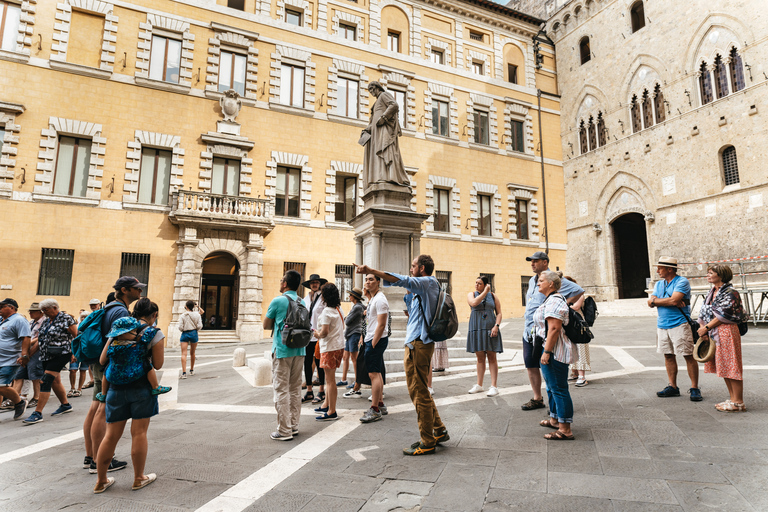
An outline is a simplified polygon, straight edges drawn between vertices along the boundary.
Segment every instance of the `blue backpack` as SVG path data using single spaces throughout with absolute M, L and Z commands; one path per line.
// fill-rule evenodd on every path
M 104 373 L 108 382 L 112 384 L 123 385 L 131 383 L 143 377 L 151 368 L 148 358 L 148 352 L 147 347 L 159 329 L 152 326 L 143 326 L 139 333 L 138 339 L 128 344 L 116 344 L 114 339 L 107 351 L 109 362 Z
M 98 362 L 105 343 L 105 339 L 102 333 L 102 323 L 106 310 L 103 308 L 95 311 L 88 315 L 78 326 L 78 334 L 72 342 L 72 351 L 77 361 L 87 364 Z

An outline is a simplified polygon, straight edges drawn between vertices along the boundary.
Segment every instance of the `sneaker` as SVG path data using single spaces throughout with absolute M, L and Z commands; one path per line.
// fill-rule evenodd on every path
M 324 413 L 328 411 L 328 407 L 319 407 L 314 409 L 314 412 L 320 413 Z
M 280 434 L 278 431 L 274 431 L 276 432 L 271 433 L 270 437 L 272 440 L 281 441 L 289 441 L 293 440 L 293 434 L 285 435 Z
M 192 368 L 189 372 L 189 376 L 194 376 L 195 374 L 195 372 Z
M 172 387 L 166 386 L 158 386 L 157 388 L 153 389 L 151 393 L 154 395 L 164 394 L 170 392 L 172 389 Z
M 28 402 L 28 408 L 36 408 L 36 407 L 38 404 L 38 399 L 34 398 Z
M 428 447 L 419 442 L 417 446 L 414 447 L 413 444 L 411 447 L 403 449 L 403 454 L 411 456 L 415 456 L 431 454 L 435 454 L 435 446 Z
M 434 389 L 432 387 L 428 387 L 428 390 L 430 394 L 430 396 L 434 395 Z
M 702 401 L 703 399 L 699 388 L 691 388 L 689 389 L 690 399 L 692 401 Z
M 9 399 L 4 399 L 0 405 L 0 410 L 10 410 L 14 409 L 14 405 L 12 401 Z
M 382 416 L 387 415 L 388 415 L 388 413 L 387 406 L 382 404 L 383 405 L 379 405 L 379 409 L 381 413 Z
M 679 388 L 669 385 L 661 391 L 657 392 L 657 397 L 679 397 L 680 395 Z
M 183 372 L 181 376 L 181 379 L 186 379 L 187 377 L 187 373 L 185 372 Z
M 336 387 L 345 387 L 348 385 L 348 381 L 344 380 L 340 381 L 338 381 L 336 385 L 338 386 Z
M 92 457 L 88 456 L 85 456 L 83 464 L 83 468 L 88 470 L 93 462 L 93 461 Z
M 292 435 L 294 436 L 298 436 L 299 434 L 299 430 L 297 427 L 296 429 L 292 429 Z
M 23 424 L 28 425 L 29 425 L 44 421 L 41 413 L 36 411 L 34 411 L 29 417 L 24 420 L 23 419 Z
M 324 412 L 325 413 L 321 415 L 316 417 L 317 422 L 318 421 L 334 421 L 338 419 L 339 419 L 338 414 L 335 412 L 331 414 Z
M 127 461 L 120 461 L 113 457 L 108 468 L 107 467 L 107 472 L 111 472 L 123 469 L 127 466 Z M 97 474 L 97 463 L 93 460 L 89 468 L 89 474 Z
M 72 411 L 73 409 L 71 405 L 69 404 L 61 404 L 52 414 L 51 412 L 51 416 L 56 416 L 68 413 Z
M 372 402 L 372 396 L 371 394 L 368 398 L 369 403 L 371 400 Z M 386 395 L 383 392 L 382 395 L 382 400 L 384 399 Z
M 356 390 L 352 389 L 341 396 L 344 398 L 362 399 L 362 395 L 360 390 L 354 391 Z
M 27 407 L 28 403 L 26 399 L 21 399 L 19 403 L 14 405 L 14 415 L 12 419 L 17 420 L 21 418 Z M 693 394 L 692 397 L 693 399 Z
M 585 379 L 580 378 L 576 381 L 575 386 L 578 387 L 584 387 L 584 386 L 588 385 L 588 381 Z
M 353 381 L 349 383 L 346 387 L 348 389 L 353 389 L 355 385 L 355 382 Z
M 491 386 L 488 391 L 487 396 L 489 397 L 493 397 L 499 395 L 499 392 L 496 386 Z
M 363 415 L 359 420 L 363 423 L 369 423 L 381 420 L 382 416 L 381 412 L 377 412 L 372 409 L 374 408 L 369 408 Z
M 531 400 L 521 406 L 521 410 L 533 410 L 543 408 L 545 408 L 545 406 L 543 398 L 538 400 L 532 398 Z
M 440 444 L 450 440 L 450 437 L 446 429 L 441 432 L 435 432 L 434 435 L 436 440 L 436 444 Z
M 470 394 L 475 394 L 484 391 L 484 388 L 481 386 L 477 384 L 476 384 L 467 392 Z

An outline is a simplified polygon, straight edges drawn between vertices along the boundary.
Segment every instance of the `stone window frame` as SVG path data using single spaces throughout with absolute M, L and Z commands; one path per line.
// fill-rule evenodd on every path
M 359 164 L 351 162 L 332 160 L 329 167 L 326 171 L 325 185 L 325 218 L 326 224 L 335 226 L 352 227 L 346 222 L 340 222 L 335 220 L 336 188 L 336 178 L 338 172 L 347 176 L 357 176 L 357 212 L 362 212 L 364 205 L 362 198 L 364 192 L 363 187 L 362 179 L 363 164 Z
M 332 34 L 338 37 L 342 37 L 340 34 L 340 23 L 343 22 L 356 26 L 355 37 L 355 42 L 359 42 L 363 43 L 365 41 L 364 34 L 365 33 L 364 18 L 336 9 L 335 14 L 332 18 Z
M 491 77 L 491 73 L 490 58 L 487 54 L 479 52 L 469 49 L 467 49 L 465 58 L 466 60 L 466 69 L 473 73 L 472 66 L 474 62 L 482 63 L 483 67 L 483 72 L 480 76 Z
M 517 101 L 510 98 L 506 98 L 506 107 L 504 112 L 505 118 L 505 140 L 504 149 L 511 155 L 518 155 L 523 154 L 531 156 L 535 156 L 534 152 L 533 133 L 531 106 Z M 524 142 L 525 150 L 523 153 L 513 150 L 511 145 L 512 137 L 511 121 L 523 121 L 524 129 Z
M 166 209 L 166 206 L 154 205 L 143 205 L 138 202 L 138 186 L 141 166 L 142 150 L 145 147 L 170 150 L 172 154 L 169 191 L 169 207 L 170 205 L 170 197 L 174 192 L 183 187 L 183 169 L 185 152 L 180 143 L 181 136 L 139 130 L 135 130 L 134 139 L 128 142 L 126 169 L 124 180 L 122 201 L 133 205 L 153 207 Z
M 25 108 L 23 105 L 0 101 L 0 124 L 3 128 L 4 134 L 3 140 L 0 140 L 0 197 L 11 197 L 13 192 L 13 180 L 15 176 L 16 157 L 18 153 L 19 135 L 21 129 L 20 125 L 16 124 L 16 117 L 24 112 Z
M 55 31 L 52 37 L 53 41 L 50 59 L 53 68 L 59 64 L 64 64 L 63 68 L 75 68 L 81 71 L 95 69 L 88 66 L 67 62 L 67 57 L 72 11 L 75 10 L 104 17 L 104 27 L 101 44 L 100 65 L 98 69 L 107 73 L 97 73 L 96 75 L 108 78 L 113 71 L 114 65 L 119 17 L 114 14 L 114 5 L 100 0 L 64 0 L 57 4 Z
M 479 235 L 479 229 L 478 195 L 484 195 L 491 196 L 491 237 L 501 239 L 502 233 L 501 196 L 497 185 L 483 183 L 473 182 L 470 191 L 470 224 L 472 236 L 480 236 L 484 238 L 489 238 L 485 235 Z
M 383 74 L 379 82 L 389 91 L 391 85 L 395 86 L 392 88 L 405 93 L 406 97 L 405 105 L 406 109 L 405 115 L 406 125 L 400 128 L 415 131 L 417 127 L 416 124 L 416 89 L 411 82 L 411 78 L 401 73 L 395 72 L 389 72 Z
M 424 106 L 425 110 L 425 123 L 426 135 L 432 137 L 437 137 L 441 139 L 447 139 L 458 140 L 459 134 L 458 107 L 458 101 L 453 88 L 445 85 L 429 82 L 427 87 L 424 92 L 425 102 Z M 449 137 L 438 135 L 432 132 L 432 102 L 433 96 L 440 100 L 449 102 Z
M 460 190 L 456 185 L 456 179 L 433 175 L 429 175 L 426 185 L 426 213 L 430 215 L 426 222 L 426 233 L 435 235 L 448 234 L 461 235 L 461 211 Z M 447 189 L 451 191 L 451 207 L 449 213 L 450 217 L 449 222 L 449 232 L 434 231 L 434 188 Z
M 314 111 L 315 100 L 316 68 L 316 64 L 311 61 L 312 56 L 311 52 L 306 51 L 285 45 L 276 45 L 275 50 L 271 55 L 269 90 L 269 104 L 285 107 L 292 109 L 299 108 Z M 280 104 L 281 72 L 281 67 L 283 63 L 304 67 L 305 72 L 304 95 L 304 107 L 295 107 Z
M 38 172 L 35 176 L 35 181 L 42 184 L 34 186 L 34 193 L 53 197 L 53 181 L 55 177 L 55 170 L 59 136 L 69 136 L 87 138 L 92 140 L 86 196 L 82 198 L 65 196 L 72 202 L 79 202 L 90 203 L 94 200 L 100 200 L 104 167 L 104 158 L 107 139 L 101 136 L 103 129 L 102 124 L 56 117 L 49 117 L 48 128 L 41 130 L 40 148 L 37 166 Z
M 369 78 L 365 73 L 365 66 L 346 60 L 334 58 L 332 66 L 328 69 L 328 90 L 327 107 L 332 110 L 331 114 L 347 119 L 367 120 L 369 116 L 368 112 L 370 101 L 370 94 L 367 90 Z M 342 115 L 338 110 L 338 81 L 340 77 L 358 81 L 358 114 L 357 118 Z
M 516 201 L 520 199 L 528 201 L 529 239 L 521 239 L 520 242 L 539 242 L 538 201 L 534 194 L 538 191 L 537 187 L 508 184 L 508 231 L 510 241 L 517 241 L 517 224 Z
M 444 54 L 445 59 L 443 65 L 452 66 L 451 53 L 451 45 L 443 41 L 429 37 L 428 36 L 425 45 L 425 59 L 431 62 L 431 51 L 433 46 L 442 50 Z
M 495 103 L 491 97 L 475 93 L 470 93 L 470 97 L 467 101 L 467 131 L 469 143 L 485 147 L 491 147 L 498 146 L 498 121 L 497 110 Z M 474 121 L 474 114 L 477 109 L 488 113 L 489 119 L 489 142 L 488 146 L 481 143 L 474 142 L 474 132 L 475 128 Z M 476 105 L 480 106 L 480 109 L 475 108 Z
M 265 181 L 265 198 L 270 201 L 270 212 L 276 223 L 291 223 L 298 220 L 303 224 L 311 221 L 312 198 L 312 168 L 308 166 L 310 156 L 279 151 L 271 151 L 271 155 L 270 160 L 266 162 Z M 302 169 L 301 170 L 300 198 L 299 217 L 295 219 L 275 215 L 275 209 L 277 166 L 284 166 Z
M 192 77 L 194 44 L 195 36 L 190 30 L 190 23 L 168 16 L 148 13 L 146 22 L 139 23 L 138 49 L 136 57 L 136 70 L 134 74 L 137 84 L 146 85 L 179 92 L 188 92 L 192 85 L 191 81 Z M 154 35 L 181 40 L 181 51 L 179 80 L 178 84 L 151 79 L 149 77 L 152 38 Z
M 258 35 L 256 34 L 225 26 L 212 22 L 211 27 L 215 32 L 215 37 L 209 38 L 208 55 L 206 62 L 206 78 L 205 91 L 207 95 L 217 95 L 224 94 L 218 91 L 220 62 L 220 55 L 222 50 L 241 55 L 246 56 L 245 83 L 244 98 L 258 101 L 258 56 L 259 52 L 255 45 Z
M 35 17 L 38 0 L 5 0 L 20 7 L 20 19 L 16 47 L 15 51 L 0 50 L 0 59 L 24 63 L 28 62 L 30 57 L 32 42 L 32 37 L 34 33 Z
M 285 12 L 287 7 L 294 7 L 294 8 L 302 11 L 302 27 L 312 29 L 312 9 L 309 2 L 305 0 L 278 0 L 276 10 L 276 18 L 285 23 Z M 267 13 L 269 16 L 269 7 L 268 7 Z
M 238 192 L 238 196 L 247 196 L 251 194 L 252 175 L 253 171 L 252 168 L 253 160 L 248 155 L 248 151 L 238 147 L 221 143 L 223 144 L 208 144 L 205 150 L 200 153 L 200 168 L 198 186 L 199 189 L 207 193 L 211 193 L 212 183 L 212 176 L 213 162 L 214 158 L 221 158 L 239 160 L 240 162 Z

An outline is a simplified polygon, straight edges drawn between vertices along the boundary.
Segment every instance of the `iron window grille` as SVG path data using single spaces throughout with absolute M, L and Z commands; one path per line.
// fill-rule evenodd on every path
M 301 276 L 301 282 L 304 282 L 305 279 L 306 263 L 288 262 L 284 262 L 283 269 L 283 275 L 290 270 L 294 270 L 298 272 Z M 305 294 L 305 289 L 301 284 L 297 290 L 297 294 L 299 298 L 303 298 Z
M 737 160 L 736 147 L 730 146 L 723 150 L 722 155 L 723 172 L 725 184 L 726 186 L 731 185 L 738 184 L 740 181 Z
M 340 294 L 341 301 L 346 302 L 350 291 L 353 289 L 354 267 L 353 265 L 335 265 L 335 282 Z
M 41 262 L 40 267 L 37 291 L 37 295 L 58 296 L 69 296 L 70 294 L 74 257 L 75 250 L 64 249 L 42 248 Z
M 482 277 L 486 277 L 491 287 L 491 292 L 495 293 L 495 274 L 484 273 L 480 273 L 481 278 Z
M 127 253 L 123 252 L 121 258 L 121 263 L 120 276 L 131 276 L 135 277 L 141 282 L 148 285 L 149 281 L 150 259 L 150 254 L 134 253 Z M 148 286 L 142 290 L 142 297 L 146 297 L 148 292 Z
M 436 271 L 435 275 L 442 289 L 446 291 L 449 295 L 452 294 L 452 290 L 451 281 L 452 271 Z

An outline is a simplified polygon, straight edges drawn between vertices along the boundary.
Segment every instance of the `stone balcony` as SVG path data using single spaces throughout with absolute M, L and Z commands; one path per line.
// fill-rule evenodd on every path
M 185 191 L 181 190 L 173 193 L 169 218 L 175 225 L 192 225 L 200 227 L 204 226 L 214 228 L 244 229 L 265 234 L 272 230 L 274 226 L 269 200 L 238 196 L 225 196 L 196 191 Z

